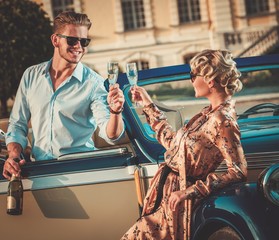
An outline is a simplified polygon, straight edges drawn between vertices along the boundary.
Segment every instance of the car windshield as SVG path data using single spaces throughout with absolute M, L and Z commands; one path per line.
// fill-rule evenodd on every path
M 240 69 L 242 73 L 241 80 L 244 88 L 233 96 L 236 101 L 236 109 L 239 119 L 246 118 L 253 118 L 263 116 L 279 115 L 279 111 L 278 107 L 279 101 L 279 69 L 271 66 L 264 69 Z M 143 85 L 159 108 L 165 112 L 170 123 L 176 129 L 180 128 L 182 124 L 186 122 L 204 107 L 209 105 L 209 101 L 204 98 L 195 98 L 195 93 L 192 85 L 188 78 L 177 77 L 178 80 L 172 80 L 176 77 L 171 78 L 167 79 L 155 81 L 149 81 L 154 84 Z M 154 139 L 154 133 L 146 123 L 145 116 L 143 116 L 140 109 L 136 109 L 138 116 L 141 121 L 144 134 Z

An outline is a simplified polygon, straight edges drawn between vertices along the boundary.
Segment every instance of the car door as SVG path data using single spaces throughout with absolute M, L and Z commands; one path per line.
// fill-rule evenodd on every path
M 24 190 L 23 207 L 23 214 L 18 216 L 14 216 L 6 214 L 6 195 L 8 183 L 5 179 L 1 178 L 0 183 L 0 209 L 1 235 L 11 239 L 39 239 L 43 240 L 56 239 L 78 239 L 87 240 L 98 239 L 102 240 L 115 239 L 119 239 L 136 220 L 139 216 L 139 210 L 133 173 L 133 166 L 127 166 L 133 156 L 126 148 L 115 148 L 113 149 L 103 150 L 87 153 L 73 154 L 62 156 L 57 160 L 40 161 L 27 163 L 22 169 Z

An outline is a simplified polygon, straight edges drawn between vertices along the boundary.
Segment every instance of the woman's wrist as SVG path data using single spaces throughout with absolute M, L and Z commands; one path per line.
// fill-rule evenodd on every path
M 148 102 L 143 104 L 144 108 L 149 108 L 154 106 L 156 105 L 152 102 Z

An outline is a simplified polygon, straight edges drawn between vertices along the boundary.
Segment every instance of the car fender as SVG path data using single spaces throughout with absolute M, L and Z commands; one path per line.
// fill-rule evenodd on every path
M 271 235 L 272 231 L 267 231 L 270 227 L 273 216 L 275 221 L 276 213 L 271 213 L 273 208 L 267 200 L 258 192 L 256 183 L 242 183 L 238 184 L 235 184 L 225 188 L 209 196 L 203 200 L 200 203 L 193 212 L 192 219 L 192 239 L 202 239 L 208 236 L 215 231 L 225 226 L 229 226 L 241 236 L 244 240 L 253 239 L 259 239 L 263 240 L 268 239 L 272 239 Z M 279 212 L 277 208 L 277 214 Z

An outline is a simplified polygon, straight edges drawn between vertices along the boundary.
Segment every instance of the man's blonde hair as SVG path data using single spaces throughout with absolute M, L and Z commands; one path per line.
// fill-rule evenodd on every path
M 71 11 L 64 11 L 66 12 L 62 12 L 55 17 L 53 27 L 53 32 L 56 33 L 60 33 L 62 29 L 66 26 L 65 25 L 73 24 L 72 25 L 86 26 L 88 30 L 90 29 L 92 24 L 90 20 L 86 14 L 78 13 Z

